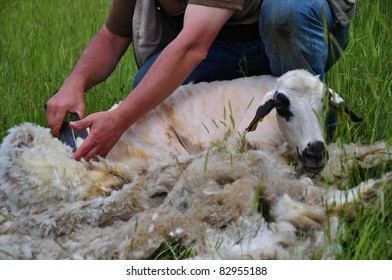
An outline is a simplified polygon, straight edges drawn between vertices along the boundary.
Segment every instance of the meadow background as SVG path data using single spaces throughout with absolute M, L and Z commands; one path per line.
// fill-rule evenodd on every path
M 32 122 L 46 127 L 46 120 L 43 105 L 61 85 L 71 70 L 84 48 L 103 23 L 111 0 L 0 0 L 0 98 L 2 105 L 0 111 L 0 140 L 6 135 L 8 129 L 23 122 Z M 345 142 L 373 143 L 382 140 L 392 143 L 392 0 L 376 0 L 370 1 L 358 0 L 358 13 L 351 24 L 349 45 L 342 58 L 326 75 L 326 83 L 341 95 L 355 112 L 366 119 L 362 124 L 341 123 L 338 128 L 337 136 Z M 346 235 L 341 242 L 343 251 L 339 258 L 344 259 L 392 259 L 392 195 L 391 186 L 383 186 L 381 200 L 377 200 L 373 207 L 365 207 L 359 203 L 356 207 L 357 219 L 353 222 L 348 215 L 346 220 L 347 227 Z M 111 77 L 105 82 L 92 89 L 87 96 L 87 114 L 98 111 L 109 109 L 112 104 L 123 99 L 130 91 L 136 69 L 131 50 L 129 50 Z M 380 175 L 392 169 L 391 165 L 370 174 L 359 171 L 352 175 L 353 184 L 376 174 Z

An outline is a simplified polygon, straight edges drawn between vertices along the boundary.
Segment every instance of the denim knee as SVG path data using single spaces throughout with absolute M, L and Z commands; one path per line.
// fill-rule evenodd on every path
M 325 35 L 327 30 L 332 29 L 333 21 L 333 16 L 330 8 L 326 0 L 264 0 L 261 7 L 260 23 L 260 34 L 265 46 L 265 51 L 270 61 L 271 70 L 274 75 L 279 76 L 290 70 L 297 69 L 306 69 L 315 74 L 320 75 L 320 79 L 324 79 L 324 70 L 326 66 L 328 58 L 328 41 Z

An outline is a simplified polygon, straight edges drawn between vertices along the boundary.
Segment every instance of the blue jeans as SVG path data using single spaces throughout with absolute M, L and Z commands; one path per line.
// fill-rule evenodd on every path
M 346 48 L 348 39 L 349 27 L 338 25 L 326 0 L 263 0 L 261 7 L 259 26 L 260 38 L 254 41 L 238 44 L 233 44 L 216 40 L 209 49 L 206 59 L 202 61 L 184 82 L 184 84 L 191 82 L 197 83 L 203 81 L 228 80 L 246 76 L 269 74 L 279 76 L 290 70 L 297 69 L 306 69 L 319 76 L 322 81 L 325 73 L 341 55 L 342 50 Z M 141 68 L 135 77 L 133 88 L 138 84 L 150 68 L 160 53 L 159 51 Z M 326 34 L 331 34 L 334 39 L 327 38 Z

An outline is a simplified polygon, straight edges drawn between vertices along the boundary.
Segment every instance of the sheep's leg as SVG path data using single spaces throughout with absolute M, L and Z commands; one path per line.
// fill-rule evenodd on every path
M 360 201 L 366 204 L 372 201 L 376 196 L 380 195 L 382 196 L 383 192 L 379 192 L 382 187 L 389 188 L 391 187 L 392 177 L 392 172 L 388 172 L 379 179 L 370 179 L 366 181 L 361 183 L 357 186 L 348 190 L 344 191 L 338 190 L 332 190 L 327 193 L 326 198 L 326 205 L 328 210 L 335 212 L 345 210 L 349 210 L 355 203 Z
M 324 170 L 320 175 L 323 180 L 336 185 L 346 185 L 349 175 L 352 174 L 354 169 L 357 168 L 369 170 L 378 166 L 388 166 L 392 164 L 392 149 L 387 146 L 385 142 L 378 142 L 378 143 L 371 145 L 346 144 L 336 143 L 331 144 L 328 148 L 330 157 L 328 164 Z

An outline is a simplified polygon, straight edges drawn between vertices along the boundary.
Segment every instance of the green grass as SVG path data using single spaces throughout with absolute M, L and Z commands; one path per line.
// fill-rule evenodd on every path
M 360 140 L 367 143 L 374 142 L 381 139 L 391 139 L 392 135 L 392 112 L 390 104 L 392 96 L 392 47 L 391 43 L 392 37 L 392 21 L 390 14 L 392 11 L 392 5 L 391 1 L 385 0 L 379 1 L 360 1 L 358 12 L 351 25 L 351 30 L 349 45 L 342 59 L 331 69 L 326 76 L 326 82 L 344 98 L 358 114 L 365 118 L 365 122 L 358 128 L 357 126 L 351 127 L 347 124 L 341 135 L 345 136 L 346 140 L 353 141 Z
M 345 142 L 352 142 L 373 143 L 380 140 L 385 140 L 392 145 L 392 109 L 391 105 L 392 97 L 392 21 L 390 15 L 392 11 L 392 2 L 385 0 L 380 1 L 359 1 L 359 9 L 351 25 L 349 45 L 343 57 L 327 74 L 326 81 L 330 87 L 337 91 L 356 112 L 366 120 L 360 125 L 354 125 L 350 123 L 346 123 L 339 126 L 337 134 Z M 359 203 L 355 206 L 356 218 L 353 222 L 348 215 L 342 219 L 346 230 L 341 242 L 343 250 L 339 257 L 341 259 L 392 259 L 392 228 L 391 224 L 392 212 L 392 197 L 391 186 L 384 186 L 373 207 L 367 207 Z M 354 172 L 352 182 L 358 182 L 360 174 Z M 368 173 L 361 174 L 361 180 L 367 180 Z M 349 186 L 341 186 L 346 189 Z
M 0 114 L 0 138 L 4 137 L 8 129 L 15 125 L 25 121 L 33 122 L 46 126 L 45 112 L 43 108 L 44 104 L 60 86 L 72 69 L 76 61 L 86 45 L 102 25 L 106 16 L 110 1 L 102 0 L 87 1 L 31 0 L 16 1 L 0 0 L 0 26 L 1 30 L 0 47 L 0 95 L 3 105 Z M 105 83 L 93 89 L 87 97 L 88 113 L 101 110 L 106 110 L 114 103 L 122 99 L 130 91 L 132 83 L 132 74 L 135 70 L 130 51 L 114 75 Z
M 2 103 L 0 114 L 0 140 L 6 135 L 8 129 L 23 122 L 33 122 L 46 127 L 45 113 L 42 105 L 60 86 L 71 70 L 87 43 L 104 22 L 110 1 L 106 0 L 81 0 L 77 1 L 65 0 L 0 0 L 0 96 Z M 344 142 L 352 142 L 373 143 L 379 140 L 386 140 L 392 144 L 392 112 L 391 107 L 392 93 L 392 1 L 387 0 L 368 1 L 360 0 L 357 15 L 351 25 L 351 38 L 347 50 L 337 64 L 327 73 L 326 82 L 344 98 L 352 109 L 366 120 L 360 125 L 348 123 L 341 124 L 337 132 Z M 385 186 L 383 193 L 373 207 L 369 208 L 359 204 L 357 208 L 357 219 L 353 222 L 348 218 L 343 220 L 347 227 L 342 243 L 343 251 L 339 258 L 344 259 L 391 259 L 392 237 L 391 219 L 392 205 L 391 191 Z M 132 51 L 128 51 L 115 72 L 106 82 L 94 88 L 87 97 L 87 113 L 108 109 L 114 103 L 124 98 L 130 91 L 136 69 L 132 55 Z M 181 251 L 176 256 L 181 256 Z

